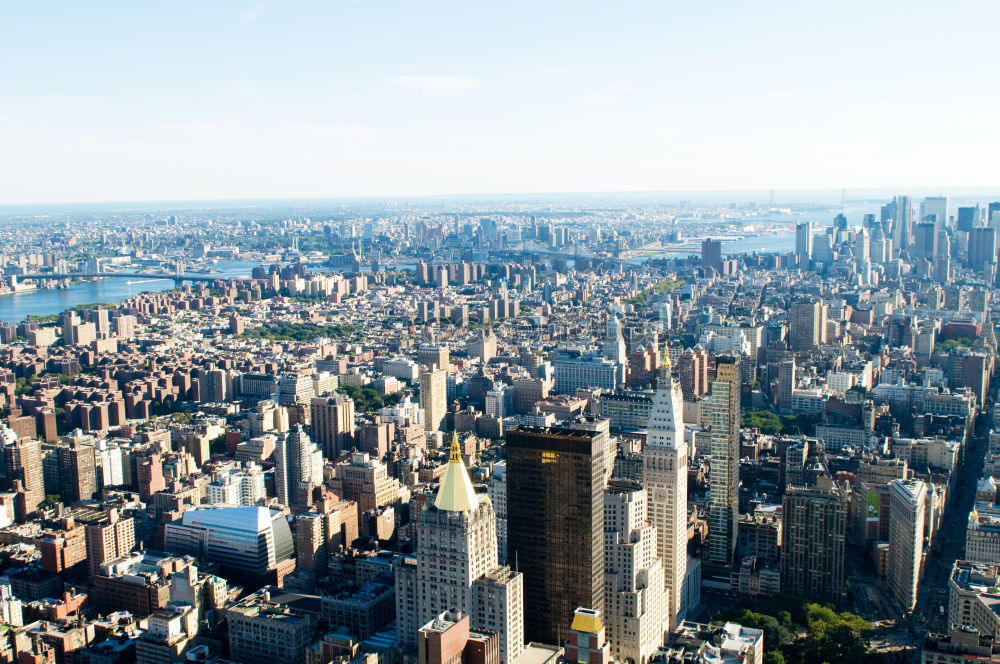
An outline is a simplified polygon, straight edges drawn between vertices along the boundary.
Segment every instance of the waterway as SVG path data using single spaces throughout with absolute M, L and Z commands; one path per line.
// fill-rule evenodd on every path
M 40 289 L 9 295 L 0 295 L 0 320 L 15 323 L 24 320 L 28 315 L 39 317 L 54 315 L 74 307 L 90 304 L 119 302 L 144 292 L 159 292 L 175 288 L 174 280 L 167 279 L 114 278 L 76 283 L 67 288 Z M 241 261 L 222 261 L 211 266 L 215 271 L 211 276 L 228 277 L 248 277 L 257 263 Z

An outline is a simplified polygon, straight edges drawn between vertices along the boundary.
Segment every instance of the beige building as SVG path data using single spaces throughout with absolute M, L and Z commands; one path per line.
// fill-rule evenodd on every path
M 419 399 L 420 405 L 424 412 L 424 423 L 425 431 L 440 431 L 444 429 L 447 404 L 447 377 L 444 369 L 439 369 L 422 367 L 419 381 L 420 389 Z
M 604 538 L 605 542 L 604 611 L 607 638 L 614 661 L 647 664 L 664 643 L 664 627 L 668 618 L 668 598 L 664 584 L 662 563 L 657 554 L 657 529 L 649 522 L 646 492 L 638 482 L 630 480 L 614 480 L 604 496 Z
M 648 501 L 648 516 L 656 534 L 656 555 L 661 563 L 667 599 L 666 631 L 672 630 L 684 616 L 683 596 L 686 571 L 688 536 L 687 474 L 688 462 L 688 446 L 684 440 L 683 397 L 679 382 L 672 377 L 670 360 L 667 354 L 660 370 L 658 388 L 654 396 L 647 427 L 647 436 L 643 454 L 643 478 Z
M 397 618 L 400 644 L 409 649 L 416 648 L 418 636 L 414 626 L 423 626 L 445 611 L 455 611 L 470 615 L 473 628 L 496 631 L 500 637 L 500 660 L 506 664 L 516 660 L 524 649 L 523 588 L 520 574 L 498 564 L 495 515 L 489 497 L 476 493 L 462 459 L 457 436 L 453 436 L 448 466 L 434 502 L 426 506 L 417 521 L 417 551 L 415 564 L 396 566 Z
M 333 460 L 344 453 L 352 451 L 355 445 L 355 404 L 351 398 L 342 394 L 328 397 L 316 397 L 311 400 L 311 429 L 313 437 L 322 450 L 325 457 Z
M 894 481 L 889 484 L 890 492 L 888 582 L 893 595 L 907 613 L 911 612 L 915 606 L 923 568 L 925 531 L 926 485 L 922 480 Z

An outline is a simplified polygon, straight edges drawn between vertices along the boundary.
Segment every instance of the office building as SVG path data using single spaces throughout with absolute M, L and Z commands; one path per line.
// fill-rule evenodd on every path
M 311 418 L 310 423 L 312 436 L 327 459 L 335 459 L 345 453 L 352 451 L 355 445 L 355 405 L 353 399 L 343 394 L 338 394 L 328 397 L 314 397 L 310 404 Z
M 644 664 L 654 656 L 663 643 L 668 614 L 668 598 L 664 583 L 664 570 L 657 552 L 657 529 L 648 519 L 647 491 L 635 480 L 613 480 L 605 495 L 604 534 L 605 578 L 604 613 L 610 650 L 615 661 L 629 661 Z
M 507 520 L 518 525 L 508 530 L 508 556 L 524 577 L 525 615 L 532 617 L 525 625 L 526 639 L 556 644 L 567 631 L 575 609 L 581 606 L 602 609 L 604 601 L 604 502 L 606 432 L 563 428 L 519 427 L 507 433 Z
M 844 557 L 849 507 L 849 495 L 827 475 L 818 477 L 815 487 L 789 486 L 782 500 L 781 549 L 781 583 L 782 591 L 806 598 L 839 602 L 844 594 Z
M 180 521 L 166 524 L 164 532 L 164 545 L 167 550 L 175 553 L 191 555 L 220 565 L 228 570 L 242 572 L 259 577 L 294 558 L 294 545 L 287 519 L 281 511 L 260 507 L 234 507 L 196 506 L 184 512 Z
M 924 549 L 925 517 L 927 486 L 922 480 L 893 480 L 889 485 L 889 552 L 887 573 L 890 590 L 905 612 L 909 613 L 915 608 L 923 565 Z
M 412 585 L 406 571 L 415 572 L 412 586 L 415 596 L 412 606 L 403 607 L 404 612 L 415 611 L 415 616 L 398 616 L 399 640 L 406 647 L 416 647 L 418 634 L 406 631 L 413 624 L 423 625 L 445 612 L 454 611 L 470 615 L 473 628 L 494 631 L 499 634 L 500 660 L 505 663 L 515 661 L 524 646 L 523 588 L 520 575 L 498 565 L 496 520 L 489 496 L 476 493 L 463 462 L 457 435 L 453 434 L 448 464 L 433 504 L 426 505 L 417 521 L 417 540 L 416 569 L 400 570 L 396 577 L 397 595 L 406 595 Z
M 712 429 L 710 447 L 711 452 L 710 475 L 711 501 L 709 505 L 709 560 L 715 563 L 727 565 L 732 563 L 736 542 L 736 523 L 738 515 L 738 481 L 740 422 L 740 372 L 738 359 L 731 356 L 717 357 L 717 375 L 711 386 L 710 420 Z
M 595 353 L 585 353 L 578 350 L 560 350 L 553 363 L 555 378 L 555 393 L 574 395 L 579 388 L 599 388 L 607 390 L 616 390 L 623 382 L 623 372 L 626 367 Z
M 656 555 L 661 564 L 667 598 L 667 629 L 673 629 L 683 617 L 684 580 L 686 575 L 688 507 L 687 499 L 688 445 L 684 440 L 683 397 L 680 384 L 672 375 L 669 355 L 664 355 L 648 421 L 646 442 L 643 452 L 643 479 L 648 501 L 648 514 L 656 533 Z
M 804 222 L 796 224 L 796 254 L 800 266 L 808 267 L 812 258 L 813 250 L 813 228 L 811 222 Z

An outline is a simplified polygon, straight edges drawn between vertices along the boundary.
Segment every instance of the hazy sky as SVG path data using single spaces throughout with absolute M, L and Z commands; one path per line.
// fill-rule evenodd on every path
M 90 2 L 5 2 L 0 8 L 0 203 L 506 192 L 599 191 L 905 186 L 985 186 L 1000 183 L 1000 61 L 993 29 L 1000 20 L 997 0 L 877 2 L 618 1 L 505 2 L 409 0 Z

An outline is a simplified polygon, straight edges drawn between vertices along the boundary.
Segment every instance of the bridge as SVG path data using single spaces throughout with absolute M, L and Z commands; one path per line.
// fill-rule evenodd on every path
M 75 272 L 73 273 L 31 273 L 15 275 L 18 279 L 47 280 L 56 280 L 86 278 L 130 278 L 146 280 L 171 280 L 176 282 L 189 281 L 196 281 L 209 282 L 224 279 L 231 279 L 236 277 L 226 277 L 218 275 L 176 273 L 126 272 Z

